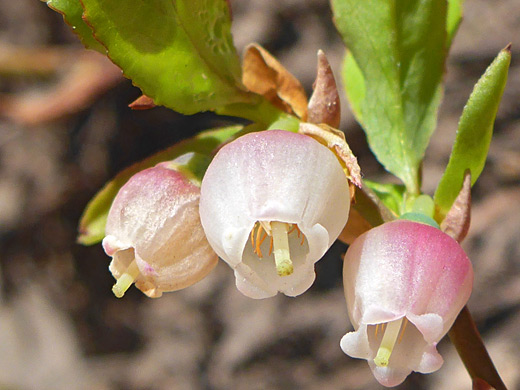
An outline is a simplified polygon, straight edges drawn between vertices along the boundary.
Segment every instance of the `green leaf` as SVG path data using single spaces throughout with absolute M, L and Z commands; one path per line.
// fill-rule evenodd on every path
M 375 227 L 395 219 L 399 215 L 387 207 L 378 196 L 364 180 L 361 188 L 356 187 L 355 197 L 356 201 L 352 203 L 352 208 L 356 210 L 365 220 L 370 226 Z
M 450 48 L 454 37 L 462 20 L 463 11 L 462 8 L 464 0 L 448 0 L 447 25 L 447 48 Z
M 378 197 L 383 203 L 387 207 L 391 210 L 397 215 L 401 215 L 403 213 L 405 204 L 404 199 L 405 187 L 401 185 L 393 184 L 384 184 L 366 180 L 362 182 L 371 189 Z
M 86 48 L 95 50 L 101 53 L 105 54 L 106 50 L 94 37 L 92 31 L 82 18 L 83 9 L 80 0 L 47 0 L 46 2 L 49 7 L 62 15 L 66 23 L 71 27 L 73 31 L 80 39 Z
M 346 94 L 354 114 L 361 125 L 363 121 L 361 110 L 361 103 L 364 100 L 366 93 L 364 76 L 361 70 L 357 64 L 351 52 L 347 51 L 343 64 L 342 70 L 343 82 L 345 86 L 349 86 L 346 89 Z
M 234 136 L 238 135 L 243 128 L 241 125 L 237 125 L 203 132 L 194 137 L 176 144 L 171 147 L 133 165 L 120 172 L 97 193 L 88 204 L 80 220 L 78 242 L 85 245 L 92 245 L 102 240 L 105 234 L 105 228 L 107 216 L 113 200 L 121 187 L 136 173 L 144 169 L 154 166 L 160 162 L 174 159 L 187 153 L 194 152 L 198 154 L 208 156 L 220 145 Z M 197 164 L 201 160 L 198 158 L 183 166 L 183 170 L 192 169 L 195 177 L 202 177 Z
M 455 200 L 462 187 L 465 170 L 470 169 L 472 185 L 474 184 L 484 167 L 492 136 L 494 123 L 499 105 L 507 79 L 508 71 L 511 59 L 510 45 L 503 50 L 498 55 L 475 86 L 464 109 L 459 122 L 456 138 L 447 167 L 440 181 L 435 193 L 434 198 L 437 210 L 437 220 L 442 220 Z
M 231 103 L 248 102 L 257 97 L 245 91 L 241 83 L 240 61 L 233 44 L 230 28 L 230 13 L 226 0 L 156 0 L 138 1 L 116 0 L 82 0 L 85 11 L 84 16 L 93 30 L 96 38 L 107 48 L 110 59 L 122 69 L 126 77 L 130 78 L 145 94 L 153 99 L 155 104 L 163 105 L 185 114 L 192 114 L 200 111 L 213 110 Z
M 438 0 L 332 0 L 335 23 L 355 61 L 347 57 L 343 71 L 349 98 L 356 114 L 367 135 L 371 149 L 384 167 L 402 180 L 411 194 L 418 194 L 420 185 L 419 168 L 430 137 L 436 124 L 436 117 L 441 95 L 440 85 L 444 68 L 447 34 L 446 30 L 447 2 Z

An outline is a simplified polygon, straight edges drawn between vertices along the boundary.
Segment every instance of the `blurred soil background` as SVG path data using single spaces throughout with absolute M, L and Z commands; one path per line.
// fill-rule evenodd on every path
M 108 271 L 109 259 L 99 245 L 84 247 L 75 243 L 77 223 L 85 205 L 101 186 L 121 169 L 200 130 L 230 123 L 210 113 L 187 117 L 163 108 L 133 112 L 126 106 L 141 94 L 103 56 L 84 51 L 59 15 L 37 0 L 0 1 L 0 390 L 89 390 L 332 389 L 379 389 L 365 361 L 354 360 L 344 355 L 338 346 L 341 336 L 350 329 L 342 290 L 341 269 L 345 245 L 337 243 L 318 265 L 315 285 L 297 300 L 282 296 L 254 302 L 236 292 L 232 271 L 222 262 L 208 278 L 193 287 L 152 300 L 132 287 L 120 301 L 111 294 L 112 278 Z M 454 44 L 447 68 L 445 96 L 438 126 L 424 163 L 424 190 L 432 194 L 446 164 L 460 114 L 475 82 L 500 49 L 513 42 L 513 60 L 505 95 L 499 111 L 487 166 L 473 191 L 474 203 L 472 225 L 464 246 L 474 264 L 476 275 L 475 288 L 469 305 L 499 371 L 510 389 L 520 389 L 520 32 L 520 3 L 516 0 L 466 0 L 464 20 Z M 232 2 L 236 45 L 240 52 L 246 44 L 255 40 L 269 50 L 311 91 L 318 49 L 323 49 L 338 75 L 344 48 L 332 22 L 327 0 L 236 0 Z M 397 389 L 471 389 L 470 380 L 447 338 L 439 346 L 446 363 L 440 371 L 428 376 L 413 374 Z M 370 154 L 363 134 L 344 103 L 342 126 L 367 178 L 382 180 L 387 176 Z

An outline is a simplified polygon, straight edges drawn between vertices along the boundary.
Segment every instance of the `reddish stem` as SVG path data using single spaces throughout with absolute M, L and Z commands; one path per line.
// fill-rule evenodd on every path
M 507 390 L 487 351 L 480 334 L 471 315 L 466 305 L 458 316 L 454 324 L 449 332 L 449 336 L 464 364 L 474 383 L 479 381 L 479 379 L 483 380 L 497 390 Z

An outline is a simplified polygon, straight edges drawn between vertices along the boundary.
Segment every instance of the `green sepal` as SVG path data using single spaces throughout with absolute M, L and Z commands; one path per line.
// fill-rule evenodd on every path
M 286 113 L 273 105 L 262 96 L 257 95 L 254 104 L 243 104 L 245 103 L 231 104 L 215 110 L 217 114 L 244 118 L 252 121 L 260 126 L 260 130 L 271 129 L 276 129 L 285 130 L 298 133 L 300 121 L 296 116 Z
M 46 2 L 49 7 L 62 15 L 65 22 L 70 26 L 72 30 L 79 38 L 86 48 L 98 51 L 99 52 L 105 54 L 106 52 L 105 48 L 94 38 L 92 31 L 82 18 L 83 9 L 80 0 L 41 0 Z
M 186 172 L 190 171 L 193 177 L 201 179 L 203 174 L 200 169 L 203 156 L 209 158 L 217 147 L 245 131 L 244 126 L 237 125 L 205 131 L 192 138 L 182 141 L 127 168 L 119 173 L 98 192 L 89 202 L 80 220 L 78 242 L 84 245 L 92 245 L 98 243 L 104 238 L 106 221 L 112 202 L 121 187 L 136 173 L 164 161 L 172 160 L 191 152 L 196 153 L 197 158 L 183 163 L 182 169 Z M 203 159 L 206 163 L 208 159 Z
M 407 220 L 421 223 L 440 229 L 439 225 L 433 218 L 428 216 L 421 213 L 413 212 L 403 214 L 398 218 L 402 220 Z
M 469 168 L 471 175 L 471 185 L 475 183 L 484 168 L 492 136 L 494 123 L 507 78 L 511 58 L 510 45 L 501 51 L 476 84 L 463 111 L 459 123 L 455 141 L 448 164 L 435 192 L 434 199 L 436 206 L 436 221 L 442 221 L 451 207 L 462 187 L 465 171 Z
M 428 216 L 432 218 L 434 217 L 435 207 L 434 201 L 430 196 L 425 194 L 422 194 L 417 197 L 406 199 L 405 206 L 405 212 L 420 213 Z

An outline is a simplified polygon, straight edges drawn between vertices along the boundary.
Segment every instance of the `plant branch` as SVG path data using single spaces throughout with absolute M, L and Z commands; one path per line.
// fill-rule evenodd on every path
M 479 379 L 483 379 L 490 385 L 497 390 L 507 390 L 487 351 L 480 334 L 470 313 L 466 305 L 459 314 L 454 324 L 449 332 L 449 336 L 473 381 L 474 382 Z

